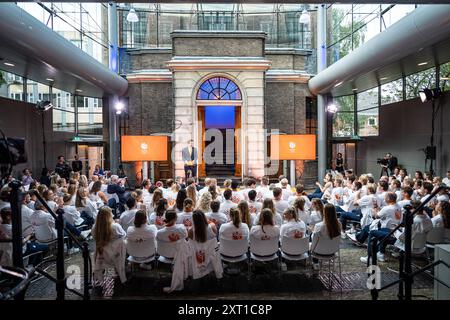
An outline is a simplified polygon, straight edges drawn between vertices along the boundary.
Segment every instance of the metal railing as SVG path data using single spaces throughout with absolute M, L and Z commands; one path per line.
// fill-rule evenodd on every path
M 398 230 L 403 226 L 405 238 L 404 243 L 404 251 L 400 251 L 399 262 L 399 276 L 398 280 L 392 282 L 378 289 L 374 287 L 371 291 L 372 300 L 378 300 L 379 292 L 398 284 L 399 286 L 398 296 L 399 300 L 412 300 L 412 286 L 414 279 L 414 277 L 440 264 L 443 264 L 450 269 L 450 265 L 443 261 L 439 260 L 425 266 L 414 272 L 412 272 L 412 231 L 414 216 L 416 213 L 422 211 L 428 202 L 432 200 L 440 191 L 446 188 L 446 186 L 442 185 L 432 192 L 417 208 L 412 211 L 412 206 L 408 205 L 404 206 L 405 211 L 402 222 L 395 228 L 390 231 L 384 238 L 379 241 L 374 237 L 371 238 L 371 253 L 369 254 L 368 265 L 370 260 L 375 267 L 377 264 L 377 249 L 378 245 L 383 245 Z M 433 276 L 432 277 L 432 278 L 445 286 L 450 288 L 447 284 Z M 374 274 L 376 268 L 372 268 Z
M 29 271 L 29 276 L 36 272 L 47 278 L 56 284 L 57 300 L 65 300 L 65 289 L 76 295 L 81 297 L 85 300 L 90 300 L 90 290 L 92 287 L 92 263 L 90 257 L 88 243 L 85 241 L 81 242 L 65 225 L 63 216 L 65 212 L 61 209 L 57 209 L 56 215 L 47 203 L 37 191 L 33 191 L 33 193 L 46 209 L 51 216 L 55 219 L 55 226 L 57 233 L 56 246 L 57 250 L 56 255 L 56 259 L 44 260 L 47 261 L 56 261 L 56 278 L 38 266 Z M 24 269 L 22 246 L 22 227 L 21 206 L 23 195 L 22 191 L 20 190 L 21 184 L 19 181 L 14 181 L 9 184 L 11 188 L 10 200 L 12 215 L 12 225 L 13 235 L 12 239 L 13 249 L 13 263 L 14 267 Z M 66 283 L 64 249 L 64 241 L 66 236 L 72 241 L 74 245 L 82 251 L 83 260 L 84 284 L 84 289 L 83 294 L 77 291 L 68 287 Z M 23 301 L 27 285 L 20 292 L 16 292 L 15 299 Z

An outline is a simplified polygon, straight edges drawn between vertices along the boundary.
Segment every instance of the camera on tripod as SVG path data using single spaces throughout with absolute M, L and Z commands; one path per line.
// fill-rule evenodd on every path
M 377 158 L 377 164 L 383 165 L 387 165 L 388 164 L 388 160 L 383 158 Z

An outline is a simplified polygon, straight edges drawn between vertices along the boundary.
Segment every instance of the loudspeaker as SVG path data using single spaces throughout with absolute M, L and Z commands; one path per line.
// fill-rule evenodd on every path
M 436 158 L 436 147 L 434 146 L 427 146 L 426 149 L 425 154 L 426 152 L 426 159 L 435 160 Z

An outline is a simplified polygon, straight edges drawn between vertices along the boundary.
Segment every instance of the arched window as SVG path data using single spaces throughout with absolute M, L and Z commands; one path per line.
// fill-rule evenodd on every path
M 242 100 L 241 92 L 238 86 L 234 82 L 229 79 L 222 77 L 215 77 L 207 80 L 203 82 L 199 89 L 197 93 L 197 100 Z

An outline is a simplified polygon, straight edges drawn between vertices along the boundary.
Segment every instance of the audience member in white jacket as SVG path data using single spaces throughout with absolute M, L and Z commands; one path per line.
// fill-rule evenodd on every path
M 296 210 L 294 207 L 290 207 L 285 210 L 284 215 L 284 219 L 286 222 L 281 226 L 280 231 L 280 242 L 282 243 L 284 237 L 299 239 L 300 238 L 304 238 L 306 235 L 306 225 L 303 221 L 298 219 Z
M 119 220 L 123 230 L 127 230 L 128 228 L 134 224 L 135 215 L 138 210 L 136 207 L 136 199 L 130 196 L 126 201 L 126 205 L 128 210 L 124 211 L 120 216 Z
M 274 222 L 273 214 L 271 210 L 267 208 L 261 210 L 259 223 L 251 228 L 250 233 L 251 237 L 257 238 L 261 240 L 270 240 L 274 238 L 279 239 L 280 233 L 280 229 Z
M 183 241 L 179 242 L 177 252 L 174 261 L 171 286 L 163 288 L 165 292 L 171 292 L 175 290 L 182 290 L 184 286 L 184 280 L 191 275 L 193 279 L 197 279 L 203 277 L 213 271 L 218 279 L 222 278 L 223 274 L 223 270 L 220 255 L 216 249 L 217 243 L 215 233 L 211 238 L 209 233 L 216 231 L 214 225 L 208 224 L 205 214 L 200 210 L 195 210 L 192 215 L 193 227 L 188 230 L 188 242 Z
M 95 282 L 102 282 L 105 269 L 109 266 L 114 267 L 122 283 L 126 282 L 125 266 L 126 252 L 126 247 L 124 241 L 126 234 L 120 224 L 114 222 L 111 208 L 105 206 L 105 207 L 100 208 L 94 225 L 92 231 L 92 235 L 95 241 L 95 249 L 93 263 L 93 277 Z
M 207 219 L 211 222 L 213 222 L 216 226 L 217 229 L 220 230 L 221 225 L 225 223 L 229 220 L 227 216 L 223 213 L 219 211 L 220 209 L 220 202 L 216 200 L 215 200 L 210 203 L 211 212 L 206 213 Z M 236 208 L 231 208 L 234 209 Z
M 290 206 L 293 206 L 295 201 L 300 198 L 303 198 L 305 202 L 304 206 L 304 210 L 309 211 L 311 207 L 311 203 L 309 198 L 304 193 L 304 186 L 301 184 L 297 184 L 295 188 L 296 190 L 296 194 L 289 197 L 288 202 Z
M 219 232 L 219 239 L 232 240 L 236 240 L 247 239 L 248 241 L 249 235 L 249 228 L 247 224 L 241 222 L 240 211 L 236 208 L 232 208 L 230 211 L 230 215 L 231 221 L 221 225 Z
M 279 227 L 282 225 L 283 221 L 283 219 L 281 215 L 276 212 L 273 200 L 269 198 L 266 198 L 263 203 L 263 204 L 261 212 L 265 209 L 270 209 L 273 215 L 273 220 L 275 225 Z M 254 218 L 255 225 L 260 223 L 261 219 L 261 213 L 260 213 Z
M 164 218 L 165 225 L 163 228 L 158 230 L 157 235 L 157 241 L 173 242 L 177 242 L 181 240 L 185 240 L 187 237 L 187 232 L 186 227 L 182 224 L 177 224 L 177 215 L 175 210 L 167 210 L 165 214 L 165 220 Z
M 304 198 L 302 197 L 298 197 L 294 202 L 292 206 L 295 208 L 298 219 L 302 220 L 306 225 L 306 226 L 309 225 L 311 219 L 309 210 L 306 209 L 306 202 Z
M 35 201 L 35 210 L 30 217 L 30 221 L 33 227 L 35 234 L 36 240 L 40 243 L 47 243 L 57 238 L 57 233 L 55 227 L 55 221 L 52 215 L 51 215 L 40 201 Z
M 151 225 L 147 224 L 147 213 L 143 210 L 138 210 L 135 215 L 134 225 L 127 228 L 126 241 L 141 242 L 145 242 L 150 246 L 149 242 L 153 242 L 153 248 L 156 248 L 156 241 L 157 229 L 155 225 Z M 141 263 L 140 265 L 142 269 L 151 269 L 151 265 L 147 263 Z M 142 258 L 141 262 L 155 255 L 155 252 L 153 252 L 147 257 L 134 257 L 134 259 Z

